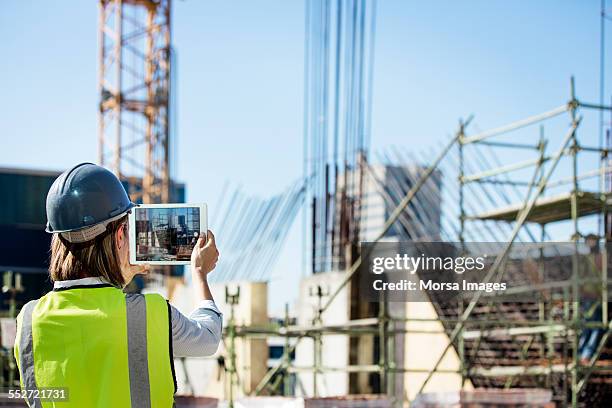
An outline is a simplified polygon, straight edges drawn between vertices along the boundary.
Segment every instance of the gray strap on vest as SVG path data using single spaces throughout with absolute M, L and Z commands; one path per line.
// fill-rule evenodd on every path
M 37 388 L 34 371 L 33 339 L 32 332 L 32 313 L 39 300 L 35 300 L 27 303 L 23 308 L 21 312 L 22 316 L 21 325 L 21 329 L 19 347 L 19 354 L 21 373 L 24 390 L 36 390 Z M 28 406 L 35 408 L 41 408 L 41 403 L 40 399 L 28 398 Z M 26 391 L 26 395 L 31 393 Z
M 127 323 L 128 357 L 131 405 L 132 408 L 147 408 L 151 407 L 147 348 L 146 302 L 144 295 L 136 294 L 127 294 L 126 299 Z

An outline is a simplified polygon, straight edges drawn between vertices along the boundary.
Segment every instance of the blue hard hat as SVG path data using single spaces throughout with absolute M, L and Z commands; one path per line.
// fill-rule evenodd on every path
M 105 168 L 91 163 L 81 163 L 61 174 L 53 183 L 47 195 L 46 204 L 47 222 L 46 231 L 50 233 L 59 233 L 70 242 L 84 242 L 94 238 L 104 232 L 108 223 L 122 217 L 136 205 L 130 199 L 120 180 L 111 172 Z

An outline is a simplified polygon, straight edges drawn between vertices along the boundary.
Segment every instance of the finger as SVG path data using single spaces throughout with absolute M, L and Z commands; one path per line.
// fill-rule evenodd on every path
M 147 264 L 141 264 L 139 265 L 132 265 L 131 267 L 131 271 L 135 274 L 147 274 L 149 271 L 149 265 Z

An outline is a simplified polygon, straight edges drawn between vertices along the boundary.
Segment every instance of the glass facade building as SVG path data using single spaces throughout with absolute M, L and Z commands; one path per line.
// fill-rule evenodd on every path
M 0 273 L 4 275 L 8 271 L 21 274 L 24 291 L 16 295 L 19 302 L 38 297 L 50 290 L 52 286 L 48 274 L 48 263 L 51 235 L 45 232 L 46 214 L 45 206 L 47 193 L 53 182 L 61 172 L 11 168 L 0 168 Z M 185 202 L 185 186 L 177 183 L 173 192 L 174 202 Z M 0 293 L 0 308 L 6 308 L 6 294 Z

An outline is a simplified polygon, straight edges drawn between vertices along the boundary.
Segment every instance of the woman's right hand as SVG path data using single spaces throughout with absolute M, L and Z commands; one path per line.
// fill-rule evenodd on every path
M 219 255 L 215 242 L 215 238 L 213 232 L 209 230 L 207 232 L 207 238 L 205 241 L 201 235 L 193 249 L 191 256 L 191 264 L 192 270 L 198 273 L 203 278 L 215 268 Z

